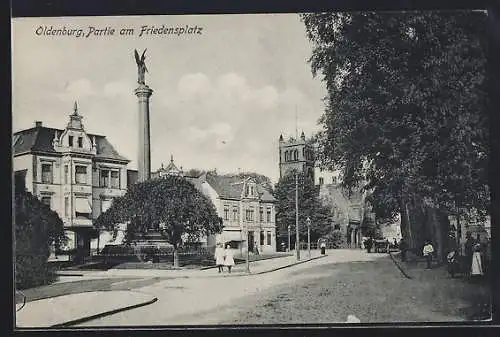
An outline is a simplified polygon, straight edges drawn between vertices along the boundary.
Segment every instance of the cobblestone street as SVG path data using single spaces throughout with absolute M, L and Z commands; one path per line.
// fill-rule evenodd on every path
M 194 278 L 165 280 L 135 290 L 153 294 L 159 298 L 157 303 L 87 322 L 79 326 L 184 325 L 225 324 L 259 324 L 338 323 L 345 322 L 348 315 L 353 314 L 364 323 L 385 322 L 447 322 L 467 320 L 475 299 L 484 298 L 485 290 L 484 286 L 473 285 L 459 279 L 450 279 L 438 269 L 424 272 L 435 274 L 433 281 L 405 278 L 386 254 L 370 254 L 357 250 L 333 250 L 328 257 L 266 274 L 229 278 L 225 277 L 198 279 Z

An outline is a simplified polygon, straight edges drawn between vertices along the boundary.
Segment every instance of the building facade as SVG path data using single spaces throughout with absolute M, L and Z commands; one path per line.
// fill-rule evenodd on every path
M 312 141 L 307 140 L 303 131 L 299 139 L 290 138 L 286 142 L 281 134 L 279 140 L 279 160 L 280 178 L 292 170 L 304 173 L 312 179 L 318 187 L 320 199 L 324 205 L 331 208 L 333 215 L 333 222 L 332 227 L 341 230 L 344 235 L 344 241 L 349 241 L 355 246 L 359 246 L 361 239 L 361 224 L 366 216 L 373 216 L 367 209 L 365 200 L 367 194 L 360 189 L 347 193 L 341 186 L 342 182 L 340 172 L 323 169 L 315 160 L 315 154 L 316 150 L 315 145 Z
M 243 178 L 236 176 L 221 176 L 208 172 L 197 178 L 191 178 L 199 189 L 212 200 L 218 214 L 223 220 L 223 232 L 207 238 L 207 246 L 213 246 L 217 243 L 229 245 L 237 252 L 243 254 L 247 248 L 245 242 L 248 238 L 248 248 L 250 252 L 268 253 L 276 252 L 275 198 L 262 185 L 257 183 L 253 178 Z
M 306 140 L 304 132 L 302 132 L 300 138 L 290 138 L 285 141 L 282 135 L 280 135 L 279 142 L 279 160 L 280 178 L 284 176 L 289 172 L 293 170 L 304 174 L 314 181 L 315 168 L 314 149 L 313 145 L 310 141 Z
M 75 103 L 73 112 L 70 116 L 67 126 L 63 129 L 44 127 L 42 122 L 36 122 L 34 128 L 23 130 L 15 133 L 13 139 L 13 166 L 16 183 L 23 183 L 26 189 L 57 213 L 63 221 L 68 241 L 65 250 L 78 248 L 88 253 L 90 251 L 92 238 L 96 236 L 93 225 L 93 221 L 110 206 L 113 198 L 123 195 L 126 191 L 127 185 L 127 172 L 126 168 L 129 160 L 119 154 L 104 136 L 87 133 L 82 122 L 83 117 L 78 112 L 77 104 Z

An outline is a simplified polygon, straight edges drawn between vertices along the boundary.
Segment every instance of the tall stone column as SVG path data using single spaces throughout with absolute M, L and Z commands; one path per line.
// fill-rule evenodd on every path
M 151 169 L 150 130 L 149 105 L 149 99 L 153 92 L 154 91 L 144 84 L 140 84 L 138 88 L 134 91 L 138 99 L 138 107 L 139 121 L 138 126 L 139 130 L 138 137 L 139 135 L 138 152 L 138 182 L 142 182 L 148 180 L 150 177 Z

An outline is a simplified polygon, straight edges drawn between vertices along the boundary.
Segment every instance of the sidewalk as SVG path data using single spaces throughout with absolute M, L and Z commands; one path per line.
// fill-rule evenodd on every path
M 492 291 L 488 276 L 484 276 L 475 280 L 465 276 L 460 276 L 453 278 L 449 275 L 446 265 L 439 265 L 434 262 L 431 269 L 426 269 L 426 262 L 421 260 L 410 262 L 402 262 L 399 254 L 391 254 L 392 260 L 402 274 L 406 277 L 408 286 L 415 289 L 424 288 L 430 288 L 434 289 L 434 297 L 437 303 L 443 307 L 449 306 L 455 308 L 463 314 L 469 320 L 487 320 L 491 318 Z
M 56 296 L 44 299 L 29 301 L 16 313 L 16 326 L 20 328 L 35 327 L 63 327 L 82 323 L 89 320 L 153 303 L 158 300 L 154 296 L 132 290 L 109 290 L 107 291 L 90 291 L 67 295 Z M 179 278 L 221 278 L 254 275 L 262 274 L 289 267 L 327 256 L 321 254 L 317 251 L 311 251 L 311 256 L 306 252 L 301 251 L 301 260 L 297 261 L 295 256 L 290 256 L 250 262 L 250 274 L 246 273 L 246 264 L 240 264 L 233 267 L 232 273 L 228 273 L 226 268 L 223 274 L 219 274 L 217 269 L 193 270 L 153 270 L 112 269 L 105 272 L 89 272 L 84 276 L 79 277 L 75 276 L 68 278 L 79 281 L 101 282 L 96 279 L 126 280 L 117 283 L 130 282 L 126 279 L 133 276 L 132 280 L 140 281 L 140 277 L 155 281 L 154 278 L 166 279 Z
M 60 296 L 29 302 L 20 310 L 16 314 L 16 327 L 20 328 L 37 327 L 35 328 L 48 327 L 59 327 L 68 326 L 99 317 L 126 310 L 150 304 L 155 302 L 157 298 L 148 294 L 132 291 L 96 291 L 69 295 Z
M 195 269 L 164 270 L 156 269 L 110 269 L 106 271 L 92 271 L 86 272 L 84 271 L 73 274 L 74 276 L 61 276 L 59 282 L 64 282 L 91 279 L 123 277 L 157 277 L 180 278 L 195 278 L 218 277 L 222 276 L 213 268 L 199 270 L 201 269 Z M 270 272 L 284 268 L 290 267 L 294 265 L 306 262 L 310 260 L 322 257 L 319 251 L 313 250 L 310 259 L 307 251 L 301 251 L 301 260 L 297 261 L 295 255 L 291 256 L 254 261 L 249 263 L 250 269 L 250 274 L 255 275 Z M 224 276 L 240 276 L 249 275 L 245 272 L 246 267 L 245 263 L 233 266 L 231 275 L 227 272 L 227 268 L 224 268 Z M 68 272 L 63 274 L 70 275 Z

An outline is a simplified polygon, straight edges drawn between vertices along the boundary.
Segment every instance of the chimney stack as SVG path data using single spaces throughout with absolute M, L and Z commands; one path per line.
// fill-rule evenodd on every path
M 42 127 L 42 121 L 35 121 L 35 126 L 38 127 Z

